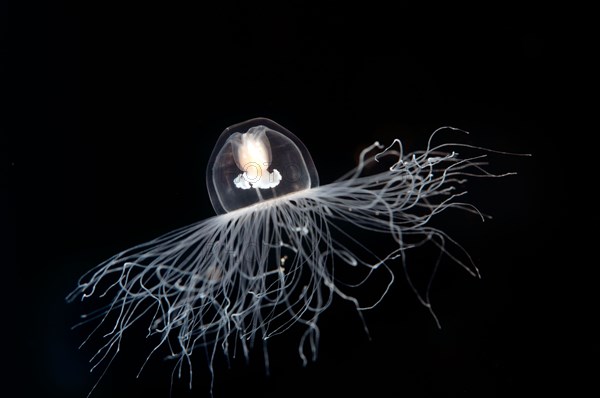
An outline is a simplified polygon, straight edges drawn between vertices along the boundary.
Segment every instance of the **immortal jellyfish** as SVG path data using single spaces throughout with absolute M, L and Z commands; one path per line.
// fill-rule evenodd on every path
M 154 345 L 141 367 L 161 348 L 175 361 L 174 373 L 181 377 L 184 369 L 188 370 L 191 389 L 192 353 L 202 349 L 207 354 L 209 371 L 213 374 L 213 359 L 220 350 L 227 358 L 239 349 L 247 359 L 256 340 L 262 343 L 266 368 L 268 364 L 267 340 L 294 327 L 303 328 L 297 350 L 303 363 L 316 359 L 319 336 L 318 320 L 336 296 L 351 303 L 359 313 L 379 303 L 394 280 L 393 267 L 406 270 L 406 250 L 429 243 L 477 277 L 478 272 L 465 250 L 443 231 L 432 226 L 430 220 L 438 213 L 453 208 L 480 214 L 476 207 L 460 200 L 467 177 L 494 176 L 483 169 L 486 152 L 464 157 L 459 155 L 460 150 L 482 149 L 458 143 L 434 143 L 441 132 L 455 129 L 447 127 L 435 130 L 425 149 L 406 154 L 398 138 L 386 147 L 376 142 L 362 150 L 356 167 L 335 181 L 321 186 L 316 168 L 306 147 L 295 135 L 271 120 L 258 118 L 229 127 L 220 136 L 208 163 L 206 178 L 210 199 L 217 215 L 174 231 L 115 255 L 84 274 L 68 299 L 100 297 L 108 301 L 94 312 L 84 315 L 81 323 L 94 322 L 95 328 L 86 341 L 97 335 L 103 341 L 92 359 L 93 367 L 110 364 L 118 352 L 124 335 L 135 324 L 144 324 Z M 362 303 L 352 292 L 377 272 L 386 274 L 387 279 L 379 294 L 368 303 Z M 387 253 L 362 244 L 358 234 L 363 233 L 381 235 L 393 244 Z M 422 304 L 431 310 L 428 289 L 417 289 L 405 271 L 409 284 Z M 354 282 L 342 280 L 339 275 L 344 268 L 360 276 Z M 459 250 L 448 251 L 448 243 Z

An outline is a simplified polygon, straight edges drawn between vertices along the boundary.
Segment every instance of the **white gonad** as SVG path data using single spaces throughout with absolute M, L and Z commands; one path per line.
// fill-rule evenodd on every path
M 302 142 L 289 131 L 268 119 L 258 118 L 227 128 L 220 137 L 210 158 L 206 176 L 210 198 L 217 215 L 119 253 L 86 273 L 68 299 L 97 297 L 105 305 L 85 316 L 81 323 L 93 322 L 95 327 L 87 341 L 94 337 L 103 341 L 92 361 L 95 367 L 103 363 L 107 367 L 120 349 L 122 337 L 133 324 L 143 323 L 154 346 L 144 363 L 156 352 L 166 352 L 175 362 L 174 372 L 181 377 L 182 369 L 189 369 L 190 388 L 192 376 L 192 355 L 197 349 L 206 350 L 209 370 L 213 373 L 213 360 L 218 350 L 228 358 L 237 346 L 247 358 L 255 341 L 261 341 L 268 371 L 267 340 L 293 327 L 304 328 L 297 348 L 303 362 L 316 359 L 319 336 L 318 319 L 337 296 L 355 306 L 358 312 L 374 307 L 383 298 L 394 278 L 393 268 L 401 269 L 418 298 L 432 313 L 429 297 L 430 282 L 426 289 L 416 289 L 407 272 L 406 250 L 426 243 L 439 252 L 438 261 L 433 267 L 432 278 L 444 254 L 475 276 L 480 275 L 467 253 L 443 231 L 430 225 L 430 218 L 447 209 L 461 209 L 482 216 L 474 206 L 458 199 L 466 192 L 460 189 L 469 177 L 498 177 L 483 170 L 488 150 L 459 143 L 433 143 L 441 132 L 457 135 L 465 132 L 448 126 L 431 133 L 426 149 L 405 154 L 399 139 L 385 147 L 376 142 L 361 152 L 357 167 L 332 183 L 321 185 L 312 158 Z M 352 293 L 378 271 L 389 277 L 375 297 L 365 304 Z M 380 252 L 361 243 L 361 232 L 389 240 L 389 248 Z M 353 274 L 359 279 L 351 282 L 338 278 L 343 267 L 350 267 L 340 274 Z M 463 150 L 472 156 L 459 156 Z

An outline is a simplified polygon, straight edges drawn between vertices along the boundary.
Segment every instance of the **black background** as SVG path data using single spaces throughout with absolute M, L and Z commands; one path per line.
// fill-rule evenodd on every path
M 271 7 L 222 5 L 218 7 L 121 3 L 89 6 L 55 2 L 8 11 L 19 16 L 8 34 L 13 63 L 8 75 L 15 88 L 7 111 L 13 122 L 2 161 L 7 190 L 7 259 L 15 264 L 4 279 L 7 328 L 13 331 L 6 357 L 15 373 L 12 384 L 20 396 L 85 396 L 101 373 L 88 373 L 93 347 L 77 350 L 84 331 L 70 330 L 82 308 L 63 301 L 83 272 L 112 254 L 170 230 L 214 215 L 205 188 L 205 164 L 223 128 L 256 116 L 270 117 L 302 138 L 313 157 L 323 184 L 329 182 L 355 165 L 359 151 L 376 140 L 386 144 L 400 137 L 409 151 L 422 148 L 434 128 L 449 124 L 472 132 L 463 142 L 511 152 L 531 153 L 534 157 L 492 156 L 491 171 L 516 171 L 520 174 L 505 179 L 471 181 L 468 199 L 495 218 L 482 224 L 476 217 L 452 211 L 437 223 L 465 246 L 481 270 L 483 280 L 473 279 L 455 265 L 446 262 L 432 289 L 432 301 L 444 328 L 438 330 L 426 309 L 419 305 L 398 268 L 396 285 L 380 306 L 364 314 L 372 338 L 368 340 L 352 307 L 339 301 L 322 317 L 319 359 L 303 368 L 296 352 L 297 332 L 274 339 L 270 345 L 271 375 L 265 376 L 260 349 L 254 351 L 249 364 L 237 358 L 228 370 L 222 358 L 216 360 L 215 396 L 424 396 L 504 396 L 581 385 L 570 381 L 575 374 L 584 380 L 595 371 L 570 358 L 598 354 L 597 343 L 577 352 L 565 336 L 577 314 L 564 310 L 563 285 L 549 281 L 558 268 L 577 263 L 577 255 L 563 253 L 572 239 L 562 210 L 571 196 L 568 160 L 556 154 L 571 152 L 575 139 L 566 132 L 557 140 L 564 86 L 561 53 L 563 20 L 542 9 L 405 6 L 387 9 L 343 4 L 313 7 L 295 3 Z M 151 346 L 140 329 L 124 340 L 122 351 L 94 392 L 95 397 L 169 397 L 171 363 L 155 357 L 139 379 L 134 378 Z M 194 357 L 194 386 L 190 393 L 186 381 L 174 383 L 173 397 L 207 396 L 209 378 L 203 354 Z M 416 253 L 413 266 L 428 256 Z M 365 236 L 370 245 L 386 244 Z

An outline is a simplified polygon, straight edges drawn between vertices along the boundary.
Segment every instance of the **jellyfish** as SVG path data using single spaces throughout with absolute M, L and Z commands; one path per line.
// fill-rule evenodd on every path
M 267 341 L 295 327 L 301 328 L 298 352 L 303 364 L 316 359 L 319 340 L 318 320 L 337 296 L 355 307 L 358 314 L 377 305 L 383 298 L 394 280 L 394 268 L 407 269 L 406 251 L 430 242 L 439 252 L 437 267 L 441 255 L 446 255 L 472 275 L 480 275 L 467 252 L 445 232 L 431 225 L 430 220 L 447 209 L 461 209 L 484 217 L 474 205 L 461 201 L 467 177 L 499 177 L 484 170 L 486 152 L 460 157 L 459 150 L 483 150 L 466 144 L 433 142 L 444 131 L 463 131 L 445 126 L 432 133 L 424 150 L 406 153 L 400 140 L 396 139 L 387 147 L 376 142 L 362 150 L 356 167 L 333 182 L 322 185 L 310 154 L 303 143 L 292 133 L 269 119 L 257 118 L 226 128 L 218 140 L 208 163 L 206 179 L 210 200 L 217 215 L 174 231 L 114 255 L 83 275 L 68 300 L 98 298 L 105 301 L 98 309 L 82 316 L 82 323 L 94 323 L 94 328 L 84 344 L 97 335 L 102 342 L 92 359 L 93 369 L 102 364 L 107 368 L 119 351 L 123 337 L 134 324 L 143 324 L 154 345 L 140 367 L 140 371 L 152 356 L 162 348 L 175 363 L 173 372 L 181 378 L 183 369 L 188 369 L 191 389 L 193 353 L 202 349 L 207 355 L 208 368 L 214 379 L 213 361 L 218 351 L 228 358 L 239 350 L 247 360 L 256 341 L 262 344 L 266 370 L 269 366 Z M 352 293 L 356 288 L 365 284 L 376 273 L 386 275 L 386 281 L 376 296 L 366 304 Z M 391 250 L 382 252 L 361 242 L 359 232 L 380 236 L 391 241 Z M 429 309 L 437 323 L 429 298 L 430 283 L 424 291 L 415 286 L 408 272 L 403 272 L 421 304 Z M 357 279 L 349 282 L 340 278 L 340 270 L 358 274 Z M 448 250 L 449 244 L 458 250 Z

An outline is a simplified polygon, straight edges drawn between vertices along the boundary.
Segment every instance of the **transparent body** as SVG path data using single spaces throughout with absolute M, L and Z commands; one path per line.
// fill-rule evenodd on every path
M 312 159 L 304 144 L 294 135 L 283 127 L 268 119 L 256 118 L 227 128 L 221 135 L 216 144 L 208 164 L 206 180 L 210 198 L 216 213 L 221 214 L 284 195 L 317 186 L 319 186 L 318 175 Z
M 474 206 L 459 200 L 467 179 L 474 177 L 497 177 L 485 171 L 482 150 L 465 144 L 433 143 L 439 132 L 457 132 L 452 127 L 435 130 L 425 149 L 407 153 L 398 139 L 386 148 L 377 142 L 362 151 L 357 166 L 334 182 L 319 186 L 317 173 L 308 151 L 297 138 L 282 127 L 266 119 L 255 119 L 226 129 L 220 137 L 209 162 L 207 182 L 211 200 L 218 215 L 172 232 L 117 254 L 86 273 L 68 298 L 105 300 L 98 310 L 86 315 L 82 323 L 95 321 L 94 336 L 103 341 L 93 360 L 96 366 L 110 363 L 119 350 L 123 336 L 135 322 L 145 324 L 154 347 L 147 358 L 158 352 L 176 361 L 177 374 L 181 376 L 183 367 L 188 367 L 191 387 L 192 354 L 199 349 L 207 354 L 209 370 L 213 372 L 212 361 L 218 350 L 228 357 L 238 349 L 247 357 L 256 340 L 263 344 L 265 362 L 268 369 L 267 341 L 293 327 L 304 329 L 297 350 L 304 363 L 316 358 L 320 332 L 317 321 L 336 296 L 348 301 L 360 314 L 382 300 L 395 278 L 392 268 L 401 269 L 420 302 L 431 310 L 429 295 L 430 283 L 424 291 L 415 288 L 407 271 L 406 251 L 427 244 L 440 252 L 432 277 L 444 254 L 473 275 L 479 274 L 467 253 L 444 232 L 431 226 L 430 219 L 451 207 L 481 215 Z M 366 284 L 376 272 L 388 277 L 375 296 L 366 302 L 352 293 L 357 287 Z M 361 231 L 389 242 L 394 249 L 385 252 L 361 244 Z M 340 280 L 340 268 L 355 276 L 352 281 Z M 473 154 L 459 157 L 458 149 Z

